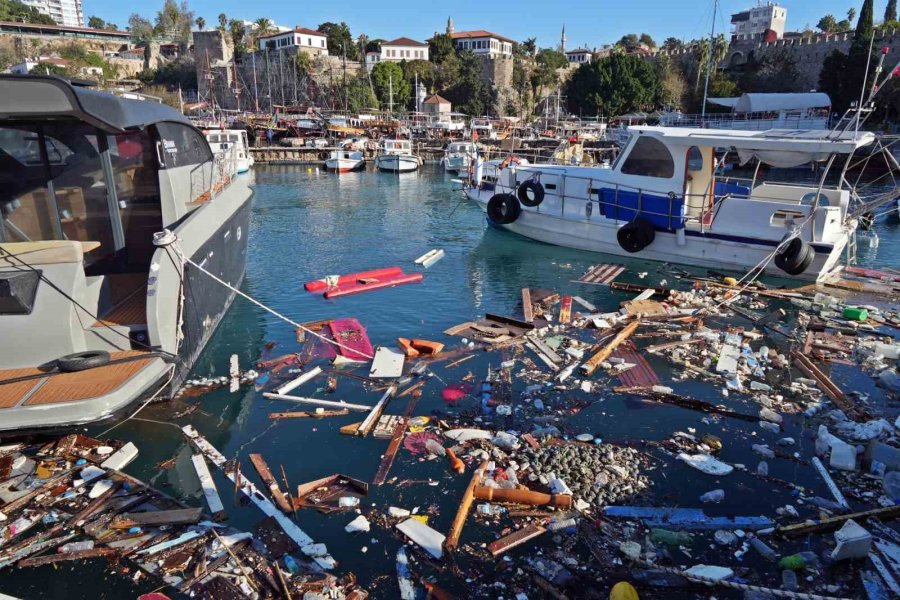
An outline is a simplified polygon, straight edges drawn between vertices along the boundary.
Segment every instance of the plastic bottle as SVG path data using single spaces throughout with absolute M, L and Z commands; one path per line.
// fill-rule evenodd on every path
M 749 539 L 749 543 L 761 556 L 767 560 L 774 562 L 778 558 L 777 552 L 757 537 L 753 537 Z
M 577 527 L 577 520 L 574 518 L 570 518 L 559 521 L 553 520 L 547 527 L 551 532 L 555 532 L 564 530 L 569 533 L 574 533 Z
M 663 543 L 663 544 L 676 546 L 683 545 L 689 545 L 692 541 L 692 534 L 685 532 L 677 532 L 664 529 L 655 528 L 651 530 L 651 540 L 655 543 Z
M 478 514 L 485 516 L 498 516 L 503 514 L 507 511 L 504 507 L 487 503 L 484 503 L 477 506 Z
M 767 384 L 755 381 L 751 381 L 750 386 L 751 390 L 758 391 L 766 392 L 770 392 L 772 388 Z
M 346 508 L 355 507 L 359 505 L 360 499 L 356 497 L 348 496 L 344 496 L 339 498 L 339 506 Z
M 757 467 L 757 474 L 763 476 L 768 476 L 769 472 L 768 465 L 766 461 L 761 461 Z
M 793 571 L 788 569 L 782 570 L 782 589 L 793 592 L 798 589 L 798 581 L 797 574 Z
M 73 552 L 90 550 L 94 548 L 95 542 L 92 540 L 86 540 L 88 541 L 71 542 L 63 545 L 58 548 L 58 553 L 68 553 Z
M 868 313 L 866 309 L 861 308 L 845 307 L 841 315 L 846 319 L 853 321 L 864 321 L 868 318 Z
M 716 503 L 720 502 L 724 499 L 725 495 L 725 491 L 722 489 L 715 489 L 701 495 L 699 500 L 704 503 Z
M 778 566 L 783 569 L 794 571 L 799 571 L 804 569 L 806 565 L 806 562 L 804 558 L 801 554 L 796 554 L 784 557 L 779 561 Z

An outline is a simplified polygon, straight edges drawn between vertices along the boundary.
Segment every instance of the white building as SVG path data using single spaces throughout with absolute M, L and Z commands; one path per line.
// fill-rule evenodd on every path
M 477 55 L 483 55 L 492 58 L 503 56 L 512 56 L 512 52 L 514 41 L 503 36 L 484 30 L 467 31 L 453 32 L 448 34 L 455 43 L 458 49 L 470 50 Z
M 322 55 L 328 55 L 327 38 L 325 34 L 319 31 L 300 27 L 296 27 L 293 31 L 281 32 L 258 38 L 259 50 L 279 50 L 289 48 L 295 48 L 301 51 L 315 56 Z
M 583 64 L 591 63 L 593 56 L 593 52 L 586 49 L 576 49 L 574 50 L 565 52 L 565 54 L 570 66 L 577 66 Z
M 71 27 L 84 27 L 85 23 L 83 13 L 82 0 L 22 0 L 24 4 L 35 9 L 39 12 L 48 16 L 53 19 L 56 24 Z
M 408 61 L 415 60 L 429 60 L 429 48 L 427 44 L 406 37 L 402 37 L 381 44 L 380 61 L 391 61 L 398 62 L 404 60 Z
M 733 26 L 732 41 L 762 39 L 767 37 L 774 38 L 767 41 L 772 41 L 783 38 L 786 26 L 786 17 L 787 9 L 775 3 L 758 0 L 757 6 L 732 15 L 731 22 Z

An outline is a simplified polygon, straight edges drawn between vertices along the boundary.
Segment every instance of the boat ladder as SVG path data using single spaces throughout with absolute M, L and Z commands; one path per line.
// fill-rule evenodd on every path
M 846 248 L 846 266 L 852 266 L 857 264 L 858 243 L 857 230 L 854 229 L 852 233 L 850 234 Z

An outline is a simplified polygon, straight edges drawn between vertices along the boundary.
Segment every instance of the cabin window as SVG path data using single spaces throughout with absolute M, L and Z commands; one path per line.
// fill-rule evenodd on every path
M 696 172 L 703 171 L 704 167 L 704 160 L 702 152 L 698 146 L 693 146 L 688 150 L 687 157 L 687 169 L 691 172 Z
M 212 160 L 212 154 L 206 141 L 200 132 L 189 126 L 180 123 L 168 122 L 157 123 L 157 128 L 161 142 L 161 154 L 165 168 L 175 168 L 184 166 L 201 164 Z
M 674 160 L 667 147 L 658 139 L 650 137 L 639 137 L 622 166 L 621 171 L 624 174 L 648 177 L 671 178 L 674 174 Z
M 162 212 L 159 197 L 158 165 L 155 153 L 153 141 L 145 131 L 108 136 L 108 143 L 120 214 L 126 242 L 126 257 L 128 265 L 145 267 L 149 264 L 155 250 L 153 243 L 153 234 L 163 228 Z

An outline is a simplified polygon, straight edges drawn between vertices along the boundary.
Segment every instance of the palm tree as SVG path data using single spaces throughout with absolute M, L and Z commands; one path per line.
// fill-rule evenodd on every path
M 273 28 L 272 22 L 268 18 L 259 18 L 254 21 L 255 31 L 257 37 L 261 37 L 271 32 Z
M 228 21 L 227 17 L 224 12 L 218 15 L 219 30 L 223 32 L 225 31 L 228 25 Z
M 202 32 L 205 28 L 206 22 L 204 18 L 202 17 L 197 17 L 195 21 L 196 25 Z
M 857 13 L 855 8 L 850 8 L 848 9 L 847 14 L 847 20 L 852 23 L 855 18 Z

